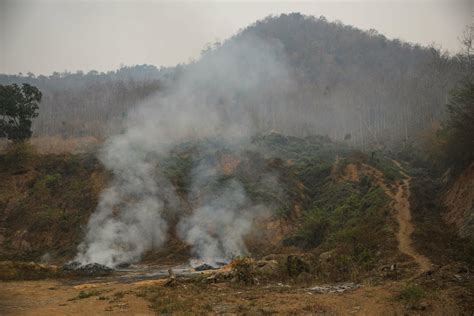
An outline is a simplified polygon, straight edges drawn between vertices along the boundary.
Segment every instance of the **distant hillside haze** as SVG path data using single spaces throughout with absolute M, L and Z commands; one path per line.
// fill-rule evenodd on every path
M 120 123 L 130 109 L 157 93 L 166 94 L 167 89 L 176 89 L 174 83 L 184 73 L 222 55 L 240 41 L 255 37 L 274 49 L 273 53 L 288 72 L 287 80 L 278 81 L 274 86 L 266 85 L 259 99 L 237 95 L 228 100 L 222 100 L 222 107 L 229 110 L 235 102 L 246 102 L 244 107 L 255 119 L 256 131 L 265 133 L 273 130 L 291 135 L 302 136 L 317 134 L 327 135 L 336 140 L 349 140 L 357 145 L 378 144 L 405 141 L 442 119 L 448 93 L 466 73 L 456 56 L 448 56 L 434 48 L 410 44 L 396 40 L 389 40 L 373 29 L 367 32 L 339 23 L 329 23 L 324 17 L 318 18 L 294 13 L 266 18 L 256 22 L 222 43 L 215 43 L 204 50 L 200 59 L 195 62 L 170 68 L 159 68 L 149 65 L 124 67 L 116 71 L 105 73 L 55 73 L 51 76 L 17 75 L 0 75 L 0 84 L 27 82 L 36 86 L 43 92 L 43 101 L 40 107 L 40 114 L 34 123 L 34 136 L 56 136 L 69 137 L 88 136 L 103 137 L 112 131 L 120 130 Z M 202 84 L 202 89 L 209 89 L 212 96 L 212 84 Z M 252 58 L 242 51 L 242 61 Z
M 463 75 L 461 67 L 456 57 L 450 58 L 435 49 L 413 45 L 396 40 L 388 40 L 374 30 L 367 32 L 339 23 L 329 23 L 323 18 L 308 17 L 296 13 L 275 18 L 269 17 L 247 28 L 235 37 L 244 37 L 254 33 L 264 39 L 279 41 L 283 46 L 288 62 L 295 73 L 298 86 L 298 90 L 292 100 L 308 121 L 301 133 L 310 132 L 323 133 L 339 140 L 349 132 L 359 142 L 377 142 L 389 139 L 406 138 L 416 132 L 428 127 L 442 116 L 448 92 Z

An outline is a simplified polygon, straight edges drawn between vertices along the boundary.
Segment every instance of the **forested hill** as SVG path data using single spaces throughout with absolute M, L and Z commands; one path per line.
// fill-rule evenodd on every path
M 299 88 L 296 98 L 298 104 L 303 106 L 302 115 L 311 117 L 309 125 L 317 126 L 318 132 L 327 134 L 339 140 L 349 132 L 360 141 L 379 142 L 394 138 L 403 139 L 429 127 L 443 115 L 448 93 L 465 74 L 459 56 L 451 57 L 432 47 L 424 47 L 397 40 L 389 40 L 375 30 L 365 31 L 338 22 L 330 23 L 323 17 L 317 18 L 296 13 L 275 17 L 269 17 L 250 26 L 237 35 L 236 38 L 256 35 L 262 38 L 281 42 L 289 62 L 296 74 Z
M 31 73 L 24 75 L 10 75 L 0 74 L 0 84 L 23 83 L 29 83 L 39 88 L 43 94 L 43 99 L 40 107 L 39 116 L 34 123 L 34 136 L 58 136 L 67 137 L 90 136 L 100 137 L 104 135 L 111 121 L 119 119 L 124 115 L 129 108 L 147 96 L 155 92 L 173 78 L 177 68 L 163 68 L 159 69 L 150 65 L 139 65 L 131 67 L 123 67 L 115 71 L 104 72 L 92 71 L 85 73 L 81 71 L 74 73 L 66 72 L 55 72 L 49 76 L 40 75 L 36 76 Z
M 153 66 L 124 67 L 117 71 L 106 73 L 55 73 L 50 76 L 14 76 L 0 75 L 0 84 L 28 82 L 37 86 L 43 91 L 44 96 L 40 111 L 40 115 L 34 124 L 35 135 L 61 135 L 65 137 L 85 136 L 89 135 L 102 136 L 107 122 L 118 120 L 132 107 L 151 94 L 173 84 L 174 80 L 189 67 L 196 65 L 231 47 L 235 43 L 249 37 L 256 37 L 282 49 L 282 58 L 289 67 L 293 79 L 297 84 L 282 97 L 286 107 L 271 110 L 271 121 L 260 124 L 265 129 L 273 129 L 294 135 L 326 134 L 335 139 L 342 139 L 350 133 L 352 142 L 365 145 L 403 141 L 435 123 L 442 115 L 448 94 L 463 75 L 464 71 L 457 57 L 450 57 L 435 49 L 413 45 L 397 40 L 389 40 L 372 29 L 367 32 L 339 23 L 330 23 L 324 17 L 316 18 L 295 13 L 276 17 L 268 17 L 246 28 L 231 38 L 204 51 L 201 59 L 192 64 L 163 69 L 158 69 Z M 282 88 L 275 86 L 275 91 Z M 287 123 L 296 121 L 300 124 Z

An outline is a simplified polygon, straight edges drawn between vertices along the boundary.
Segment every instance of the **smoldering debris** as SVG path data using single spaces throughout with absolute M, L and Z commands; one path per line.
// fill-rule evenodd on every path
M 196 271 L 200 271 L 213 270 L 218 269 L 218 267 L 212 266 L 206 263 L 203 264 L 198 266 L 193 269 Z
M 95 263 L 86 264 L 84 265 L 77 261 L 72 261 L 67 263 L 62 266 L 62 270 L 69 272 L 73 272 L 74 274 L 88 276 L 101 276 L 110 274 L 114 272 L 114 269 L 113 269 L 101 264 Z

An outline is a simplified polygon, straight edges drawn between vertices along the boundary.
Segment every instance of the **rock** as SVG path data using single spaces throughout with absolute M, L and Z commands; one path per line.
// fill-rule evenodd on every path
M 463 278 L 458 274 L 454 274 L 453 277 L 456 281 L 463 281 Z
M 275 260 L 260 260 L 255 263 L 255 271 L 256 273 L 268 276 L 275 274 L 277 274 L 279 265 L 277 261 Z

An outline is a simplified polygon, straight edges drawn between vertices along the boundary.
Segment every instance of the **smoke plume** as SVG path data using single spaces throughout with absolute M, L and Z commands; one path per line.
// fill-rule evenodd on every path
M 205 161 L 194 166 L 190 176 L 191 189 L 188 198 L 194 208 L 193 213 L 185 215 L 180 206 L 180 200 L 169 180 L 160 173 L 159 158 L 167 155 L 172 148 L 181 142 L 213 138 L 234 146 L 242 146 L 250 136 L 266 129 L 264 118 L 271 121 L 273 111 L 283 106 L 284 96 L 291 87 L 291 80 L 284 62 L 284 56 L 278 43 L 269 43 L 257 38 L 233 39 L 217 49 L 206 52 L 198 62 L 188 65 L 172 87 L 154 96 L 130 112 L 124 124 L 124 132 L 109 139 L 101 150 L 100 161 L 114 175 L 110 185 L 100 196 L 100 201 L 88 224 L 85 240 L 80 246 L 76 259 L 84 264 L 95 262 L 114 267 L 121 263 L 137 261 L 147 251 L 158 248 L 166 241 L 168 226 L 163 215 L 166 209 L 173 209 L 181 218 L 178 227 L 178 234 L 192 246 L 195 257 L 213 262 L 246 253 L 243 237 L 250 231 L 253 218 L 264 206 L 252 204 L 241 185 L 236 180 L 228 181 L 216 192 L 207 192 L 205 188 L 214 180 L 215 166 Z

